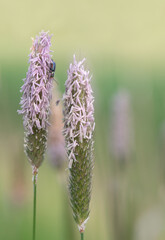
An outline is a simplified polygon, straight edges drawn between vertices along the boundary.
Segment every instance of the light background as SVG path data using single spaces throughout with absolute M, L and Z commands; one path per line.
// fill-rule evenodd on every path
M 115 185 L 119 184 L 121 190 L 119 198 L 121 225 L 122 240 L 144 240 L 162 240 L 165 236 L 165 183 L 164 179 L 165 173 L 165 156 L 164 147 L 165 143 L 162 137 L 165 117 L 165 2 L 161 0 L 123 0 L 114 1 L 110 0 L 96 1 L 91 0 L 77 1 L 17 1 L 10 1 L 0 0 L 0 7 L 0 156 L 0 239 L 31 239 L 32 213 L 32 194 L 31 169 L 23 152 L 23 134 L 22 119 L 16 112 L 19 107 L 20 95 L 19 91 L 28 68 L 28 56 L 31 45 L 31 37 L 35 37 L 41 30 L 49 31 L 53 34 L 52 41 L 53 58 L 57 63 L 56 77 L 60 91 L 64 92 L 64 83 L 67 77 L 67 69 L 75 52 L 79 60 L 85 56 L 87 60 L 87 65 L 93 76 L 92 82 L 95 98 L 95 116 L 96 120 L 95 143 L 95 164 L 91 210 L 91 216 L 86 228 L 85 239 L 97 240 L 101 239 L 106 240 L 112 239 L 118 240 L 115 233 L 113 210 L 114 210 L 113 189 Z M 37 210 L 37 239 L 50 239 L 69 240 L 79 239 L 78 230 L 72 218 L 67 198 L 66 183 L 67 171 L 60 172 L 50 167 L 47 158 L 40 170 L 38 183 Z M 112 115 L 112 96 L 122 88 L 127 90 L 131 97 L 132 116 L 134 124 L 135 152 L 123 172 L 119 172 L 118 178 L 116 179 L 114 163 L 108 140 L 111 136 L 110 128 Z

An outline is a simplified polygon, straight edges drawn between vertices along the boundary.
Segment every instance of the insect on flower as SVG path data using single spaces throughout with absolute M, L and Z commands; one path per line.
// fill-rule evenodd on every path
M 55 71 L 55 66 L 52 60 L 50 52 L 51 42 L 51 35 L 48 34 L 48 32 L 44 32 L 42 31 L 39 36 L 36 36 L 36 38 L 33 42 L 29 59 L 29 63 L 30 63 L 26 77 L 24 80 L 24 83 L 21 89 L 22 95 L 20 104 L 21 106 L 21 110 L 18 110 L 18 113 L 23 115 L 23 121 L 25 132 L 25 136 L 24 140 L 25 146 L 25 151 L 32 166 L 38 169 L 42 163 L 44 159 L 44 155 L 47 147 L 47 138 L 49 122 L 50 110 L 50 102 L 52 94 L 53 78 L 50 73 Z
M 51 62 L 50 67 L 51 78 L 55 77 L 54 76 L 55 71 L 56 67 L 56 63 L 52 60 L 52 64 Z

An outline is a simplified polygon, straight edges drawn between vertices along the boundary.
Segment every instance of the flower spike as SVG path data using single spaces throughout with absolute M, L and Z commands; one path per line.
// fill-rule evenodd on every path
M 75 56 L 73 58 L 73 62 L 70 66 L 68 72 L 68 78 L 65 84 L 66 89 L 65 93 L 63 97 L 64 103 L 64 133 L 66 145 L 67 153 L 69 161 L 69 186 L 70 200 L 74 218 L 79 227 L 79 231 L 83 232 L 85 228 L 85 224 L 89 217 L 89 207 L 91 191 L 91 183 L 93 164 L 93 133 L 95 125 L 94 118 L 94 108 L 93 104 L 94 100 L 93 94 L 90 83 L 91 79 L 89 75 L 89 71 L 85 71 L 84 64 L 85 59 L 77 63 Z
M 39 36 L 37 36 L 35 40 L 33 38 L 33 44 L 29 58 L 29 63 L 30 65 L 23 85 L 21 91 L 23 94 L 20 102 L 21 110 L 18 110 L 18 113 L 23 115 L 23 123 L 25 131 L 25 151 L 31 164 L 33 168 L 38 168 L 41 164 L 44 158 L 44 154 L 46 149 L 47 139 L 47 131 L 49 123 L 49 119 L 50 105 L 52 84 L 53 78 L 51 77 L 50 64 L 52 63 L 51 54 L 50 56 L 51 37 L 48 33 L 42 31 Z

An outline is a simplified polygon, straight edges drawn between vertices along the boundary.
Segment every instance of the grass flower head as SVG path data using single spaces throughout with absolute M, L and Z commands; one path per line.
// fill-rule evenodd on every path
M 47 131 L 49 123 L 49 119 L 50 103 L 51 96 L 52 82 L 53 78 L 51 77 L 50 66 L 52 62 L 50 51 L 51 41 L 50 43 L 51 37 L 47 32 L 42 31 L 39 36 L 37 36 L 33 43 L 29 57 L 29 66 L 28 71 L 21 90 L 23 94 L 20 103 L 22 109 L 17 112 L 23 115 L 23 123 L 25 131 L 25 151 L 32 166 L 38 168 L 41 164 L 43 160 L 46 148 L 47 138 Z
M 80 232 L 83 232 L 85 228 L 85 224 L 89 216 L 89 207 L 91 191 L 91 182 L 93 163 L 93 133 L 95 125 L 94 118 L 94 108 L 93 104 L 94 100 L 93 94 L 90 83 L 91 79 L 89 72 L 85 70 L 84 65 L 85 58 L 81 62 L 77 62 L 75 56 L 74 57 L 73 62 L 70 66 L 68 72 L 68 78 L 65 85 L 66 89 L 63 99 L 64 101 L 64 133 L 67 151 L 69 162 L 69 184 L 70 200 L 74 218 L 79 228 Z

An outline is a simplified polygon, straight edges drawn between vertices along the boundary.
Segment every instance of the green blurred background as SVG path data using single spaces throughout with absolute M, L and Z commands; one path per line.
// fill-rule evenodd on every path
M 0 0 L 0 7 L 0 145 L 0 240 L 30 240 L 32 233 L 32 202 L 33 193 L 31 177 L 31 168 L 23 151 L 23 129 L 21 116 L 18 116 L 17 111 L 21 95 L 19 91 L 28 68 L 28 55 L 32 43 L 31 38 L 36 36 L 42 30 L 53 32 L 52 44 L 53 56 L 57 66 L 55 77 L 58 81 L 58 89 L 63 93 L 68 67 L 75 52 L 78 59 L 86 57 L 88 67 L 93 75 L 92 85 L 95 97 L 95 117 L 96 121 L 95 138 L 95 164 L 90 218 L 87 224 L 85 235 L 85 240 L 161 240 L 165 239 L 165 126 L 165 9 L 165 2 L 161 0 L 109 0 L 59 1 L 18 0 L 12 1 Z M 46 239 L 71 240 L 79 239 L 78 229 L 73 220 L 67 194 L 67 170 L 59 171 L 51 167 L 46 158 L 39 172 L 37 199 L 37 239 L 42 240 Z M 134 149 L 128 160 L 121 164 L 113 155 L 111 144 L 113 109 L 113 96 L 124 88 L 130 96 L 131 114 L 134 136 Z

